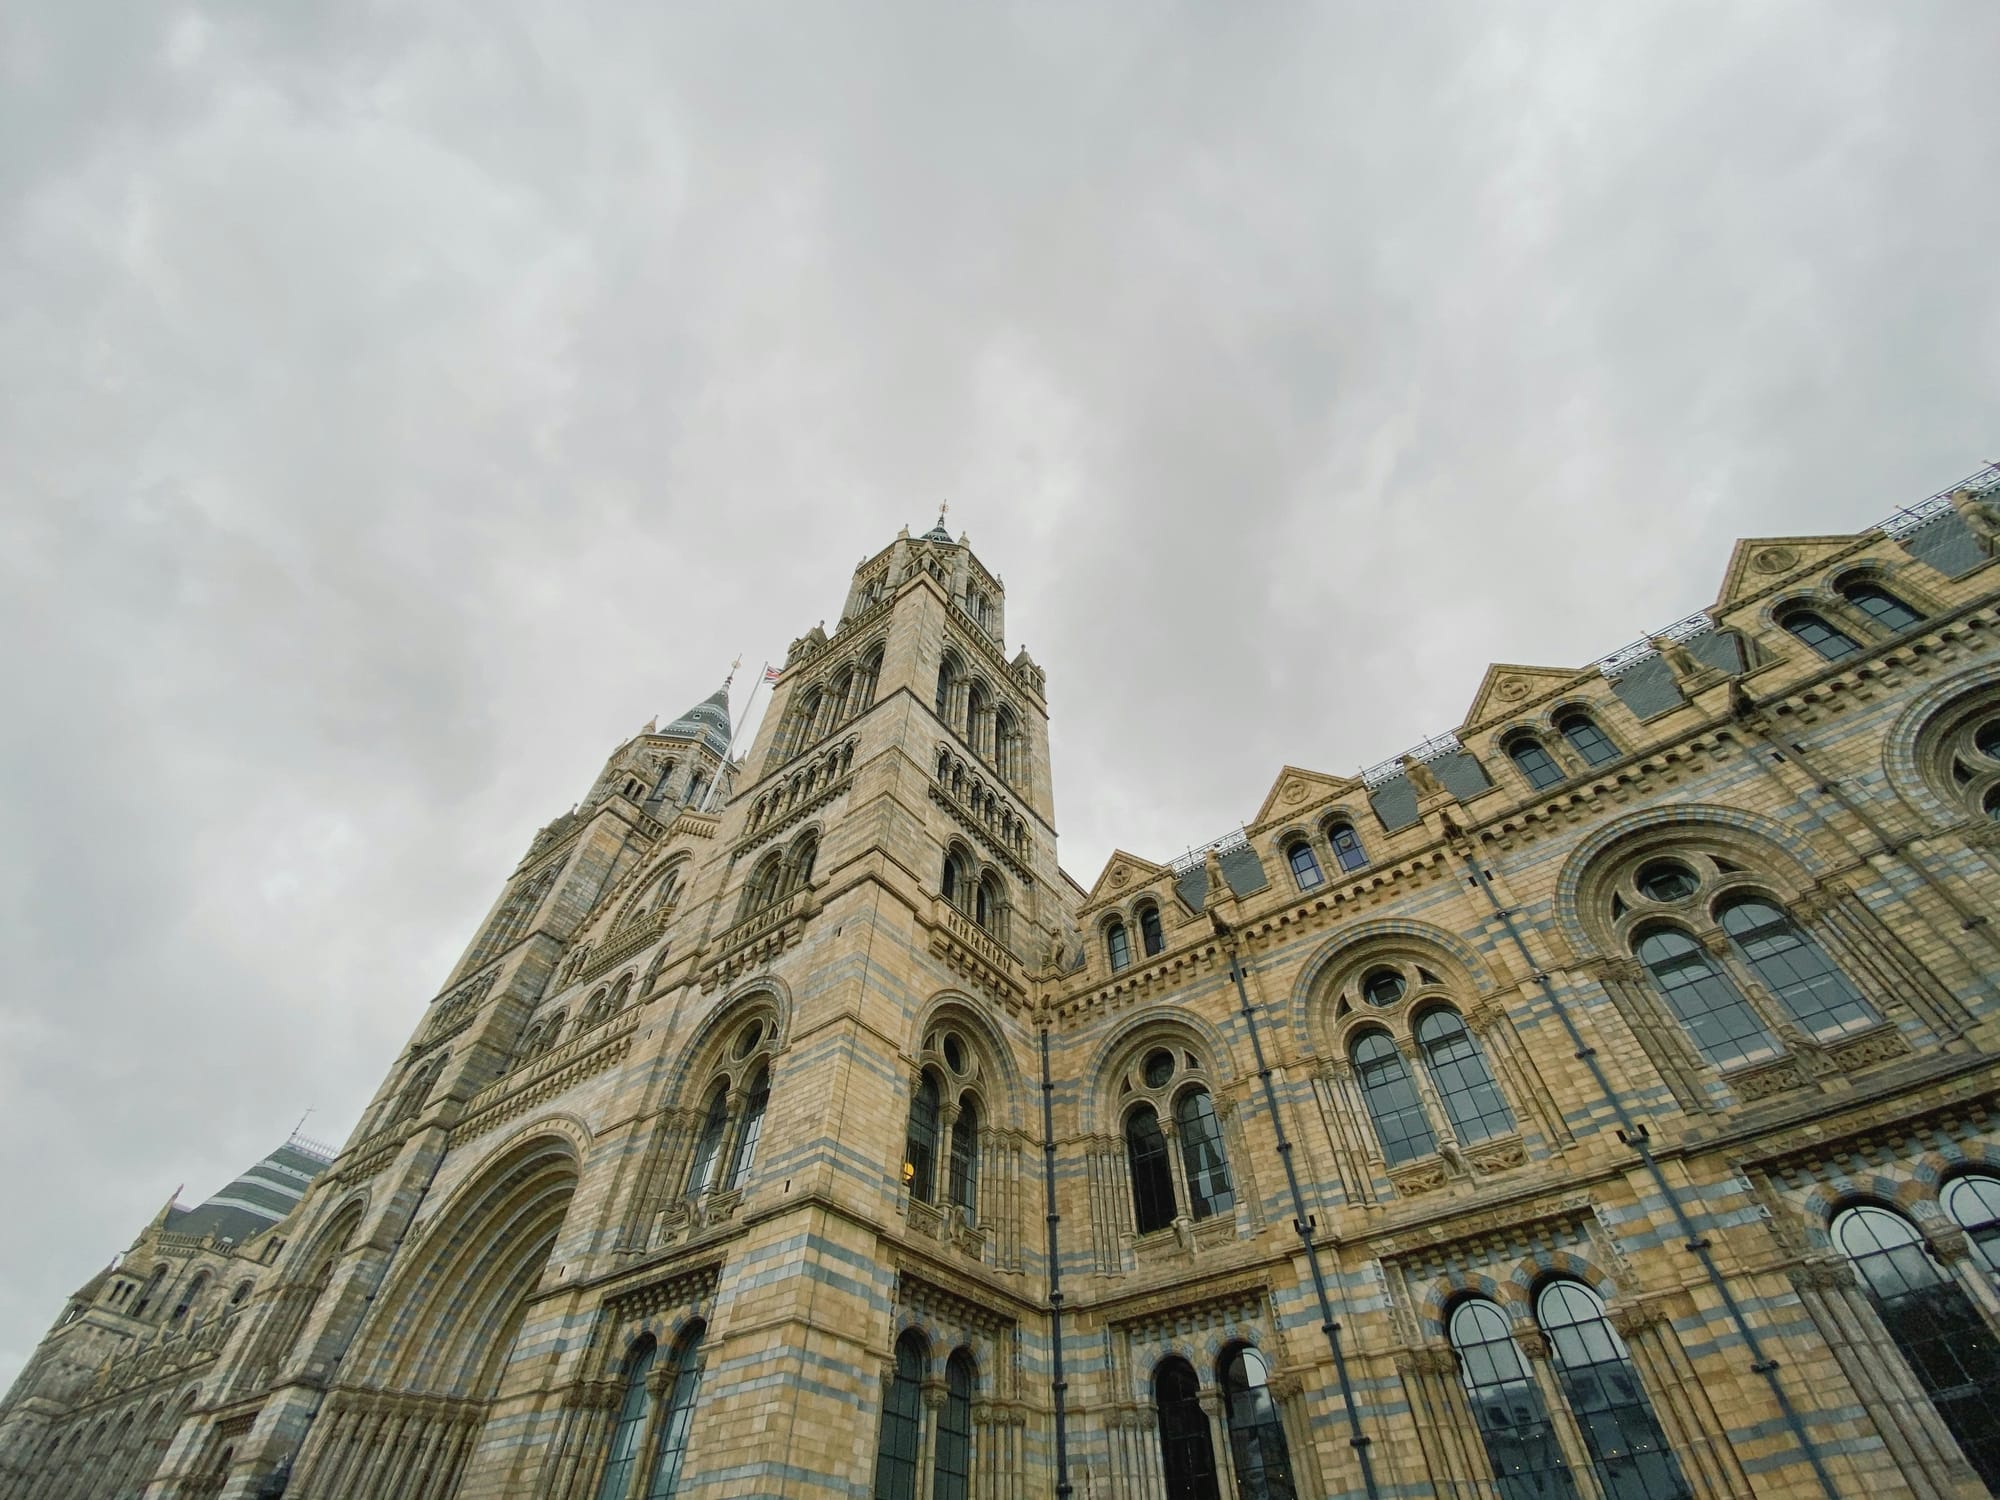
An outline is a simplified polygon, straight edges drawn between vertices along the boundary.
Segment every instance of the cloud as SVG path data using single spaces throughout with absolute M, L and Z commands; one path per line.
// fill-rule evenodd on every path
M 0 1168 L 13 1206 L 0 1233 L 0 1380 L 26 1355 L 69 1289 L 127 1241 L 177 1181 L 206 1194 L 280 1139 L 309 1104 L 322 1134 L 343 1134 L 534 828 L 580 795 L 612 742 L 838 610 L 848 568 L 943 498 L 1009 588 L 1009 628 L 1049 668 L 1063 861 L 1087 883 L 1114 842 L 1162 858 L 1248 817 L 1284 761 L 1349 772 L 1455 722 L 1488 659 L 1580 663 L 1707 602 L 1735 535 L 1860 527 L 1990 458 L 2000 329 L 1988 78 L 2000 17 L 1970 2 L 1891 11 L 1858 4 L 1242 8 L 350 7 L 314 13 L 27 2 L 0 26 L 0 667 L 8 984 L 0 1004 Z

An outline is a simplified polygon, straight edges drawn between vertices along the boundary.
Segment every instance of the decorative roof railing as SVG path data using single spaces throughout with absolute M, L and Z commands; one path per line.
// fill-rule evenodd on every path
M 1364 784 L 1370 791 L 1404 774 L 1403 760 L 1407 757 L 1426 764 L 1447 754 L 1459 752 L 1463 748 L 1454 731 L 1447 731 L 1425 741 L 1408 751 L 1364 769 L 1361 776 Z
M 1876 527 L 1893 539 L 1899 539 L 1941 517 L 1951 510 L 1951 496 L 1959 490 L 1969 490 L 1983 496 L 2000 490 L 2000 463 L 1990 463 L 1981 470 L 1911 506 L 1899 508 Z
M 1214 850 L 1219 857 L 1248 847 L 1249 842 L 1246 830 L 1241 825 L 1220 837 L 1191 848 L 1170 862 L 1170 868 L 1177 877 L 1202 866 L 1209 851 Z

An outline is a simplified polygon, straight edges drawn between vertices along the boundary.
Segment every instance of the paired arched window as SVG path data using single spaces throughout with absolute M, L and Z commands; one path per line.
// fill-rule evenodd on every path
M 1418 1020 L 1414 1033 L 1419 1051 L 1456 1137 L 1462 1142 L 1477 1141 L 1512 1131 L 1514 1123 L 1477 1042 L 1456 1012 L 1440 1007 L 1428 1011 Z
M 1365 850 L 1352 825 L 1344 821 L 1337 821 L 1327 825 L 1325 832 L 1339 868 L 1343 871 L 1353 871 L 1361 868 L 1369 862 Z
M 1143 953 L 1148 957 L 1160 954 L 1164 948 L 1164 934 L 1158 906 L 1148 903 L 1140 907 L 1137 914 L 1140 928 Z
M 702 1375 L 699 1344 L 705 1332 L 705 1324 L 697 1320 L 682 1334 L 675 1347 L 674 1362 L 675 1376 L 667 1394 L 645 1500 L 672 1500 L 678 1489 Z
M 953 904 L 962 906 L 968 898 L 970 881 L 968 862 L 964 854 L 953 848 L 944 855 L 941 876 L 940 891 L 945 900 Z
M 685 1192 L 690 1200 L 714 1190 L 735 1191 L 745 1186 L 752 1174 L 771 1095 L 771 1067 L 768 1054 L 776 1039 L 776 1031 L 766 1018 L 752 1018 L 737 1028 L 724 1066 L 727 1070 L 711 1087 L 691 1157 Z
M 1294 1500 L 1297 1493 L 1290 1464 L 1288 1446 L 1276 1402 L 1269 1388 L 1270 1367 L 1262 1354 L 1252 1346 L 1238 1344 L 1225 1351 L 1218 1368 L 1239 1500 Z
M 1604 1305 L 1595 1292 L 1575 1280 L 1550 1281 L 1536 1298 L 1536 1318 L 1549 1340 L 1562 1391 L 1575 1417 L 1593 1467 L 1608 1500 L 1691 1500 L 1691 1495 L 1644 1392 L 1626 1346 L 1606 1316 Z
M 737 1135 L 733 1164 L 729 1176 L 728 1187 L 732 1190 L 740 1189 L 747 1181 L 752 1170 L 770 1095 L 769 1066 L 760 1066 L 753 1077 L 744 1106 L 743 1116 Z
M 656 1411 L 652 1408 L 650 1378 L 658 1363 L 658 1347 L 651 1335 L 642 1336 L 627 1357 L 624 1389 L 597 1493 L 597 1500 L 672 1500 L 678 1488 L 701 1377 L 700 1342 L 706 1326 L 697 1319 L 677 1340 L 670 1358 L 674 1377 Z M 647 1478 L 643 1488 L 635 1488 L 635 1478 L 643 1472 Z
M 648 1334 L 637 1343 L 627 1359 L 625 1384 L 598 1493 L 598 1500 L 627 1500 L 633 1472 L 638 1463 L 648 1408 L 648 1378 L 657 1355 L 656 1342 Z
M 1288 846 L 1286 855 L 1288 864 L 1300 890 L 1309 890 L 1323 883 L 1324 877 L 1315 853 L 1309 842 L 1301 838 Z
M 1351 1065 L 1383 1150 L 1385 1163 L 1392 1166 L 1435 1151 L 1435 1138 L 1402 1055 L 1386 1031 L 1368 1029 L 1355 1038 L 1350 1050 Z
M 698 1197 L 706 1193 L 714 1186 L 719 1174 L 721 1152 L 729 1121 L 728 1083 L 724 1081 L 717 1084 L 712 1092 L 692 1159 L 687 1186 L 688 1197 Z
M 1556 785 L 1565 779 L 1563 771 L 1539 741 L 1528 735 L 1518 735 L 1507 742 L 1504 748 L 1506 753 L 1534 789 L 1540 790 Z
M 895 1347 L 895 1367 L 885 1397 L 879 1437 L 873 1500 L 916 1500 L 922 1411 L 922 1389 L 928 1352 L 921 1335 L 910 1329 L 899 1338 Z
M 1916 1227 L 1900 1215 L 1868 1203 L 1839 1211 L 1829 1228 L 1834 1242 L 1851 1261 L 1885 1327 L 1969 1461 L 1988 1488 L 2000 1494 L 2000 1425 L 1993 1416 L 2000 1403 L 2000 1344 L 1970 1299 L 1930 1255 Z
M 1796 926 L 1782 909 L 1762 897 L 1744 896 L 1729 901 L 1715 915 L 1743 959 L 1799 1023 L 1817 1037 L 1833 1036 L 1875 1025 L 1881 1019 L 1811 938 Z
M 1778 621 L 1781 627 L 1809 646 L 1827 661 L 1837 661 L 1861 653 L 1860 645 L 1816 612 L 1804 608 L 1786 612 Z
M 1844 581 L 1838 589 L 1842 597 L 1885 629 L 1892 632 L 1901 631 L 1921 622 L 1923 616 L 1903 600 L 1878 584 L 1864 578 Z
M 969 1220 L 976 1207 L 979 1113 L 976 1099 L 969 1092 L 961 1096 L 950 1134 L 948 1198 L 951 1205 L 963 1211 Z
M 745 916 L 773 905 L 783 893 L 784 877 L 784 857 L 778 850 L 769 851 L 755 868 L 745 888 L 744 903 Z
M 1580 710 L 1572 710 L 1559 717 L 1555 725 L 1557 730 L 1587 764 L 1594 766 L 1604 764 L 1617 759 L 1619 752 L 1616 746 L 1587 713 Z
M 1143 1234 L 1170 1227 L 1176 1213 L 1174 1188 L 1166 1143 L 1156 1111 L 1151 1104 L 1140 1104 L 1128 1116 L 1125 1129 L 1129 1171 L 1132 1179 L 1137 1232 Z
M 1119 972 L 1130 965 L 1132 958 L 1129 934 L 1122 920 L 1113 918 L 1104 929 L 1107 955 L 1112 972 Z
M 939 1413 L 931 1500 L 967 1500 L 971 1470 L 973 1366 L 970 1353 L 960 1348 L 947 1359 L 945 1375 L 945 1399 Z
M 930 1072 L 924 1070 L 913 1093 L 906 1131 L 904 1175 L 914 1200 L 932 1201 L 935 1191 L 940 1105 L 938 1084 Z
M 1192 1217 L 1198 1220 L 1233 1209 L 1233 1195 L 1219 1121 L 1209 1092 L 1197 1086 L 1185 1090 L 1174 1105 Z
M 1565 1460 L 1544 1400 L 1514 1340 L 1506 1316 L 1495 1303 L 1477 1297 L 1460 1302 L 1449 1316 L 1447 1331 L 1482 1440 L 1503 1500 L 1566 1500 L 1576 1494 L 1575 1480 Z
M 1124 1093 L 1138 1098 L 1129 1104 L 1124 1127 L 1138 1233 L 1143 1234 L 1170 1227 L 1184 1198 L 1190 1218 L 1198 1221 L 1233 1211 L 1234 1198 L 1220 1118 L 1193 1054 L 1160 1044 L 1149 1048 L 1126 1075 Z M 1162 1124 L 1162 1114 L 1171 1114 L 1179 1159 L 1170 1148 Z
M 1645 930 L 1638 936 L 1634 950 L 1667 1003 L 1705 1059 L 1718 1067 L 1731 1067 L 1774 1055 L 1777 1046 L 1759 1017 L 1734 984 L 1691 936 L 1679 929 L 1665 926 Z
M 1943 1191 L 1942 1203 L 1946 1212 L 1967 1234 L 1974 1249 L 1989 1271 L 2000 1273 L 2000 1177 L 1981 1173 L 1962 1176 L 1952 1180 Z
M 1168 1500 L 1220 1500 L 1218 1476 L 1208 1420 L 1200 1402 L 1199 1381 L 1191 1365 L 1177 1356 L 1163 1359 L 1155 1369 L 1153 1394 L 1161 1443 Z

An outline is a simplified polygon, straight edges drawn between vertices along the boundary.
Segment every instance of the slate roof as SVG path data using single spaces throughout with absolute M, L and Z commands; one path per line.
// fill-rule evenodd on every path
M 660 732 L 664 735 L 698 740 L 719 756 L 727 757 L 732 734 L 727 684 L 707 699 L 691 708 Z
M 173 1232 L 199 1236 L 213 1234 L 240 1242 L 280 1221 L 297 1205 L 310 1182 L 330 1164 L 328 1158 L 289 1140 L 196 1208 L 169 1210 L 162 1227 Z

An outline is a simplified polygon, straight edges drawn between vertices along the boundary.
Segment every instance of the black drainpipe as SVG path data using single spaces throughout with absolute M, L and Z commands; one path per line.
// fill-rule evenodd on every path
M 1763 1378 L 1827 1499 L 1838 1500 L 1838 1493 L 1821 1456 L 1778 1377 L 1779 1362 L 1767 1354 L 1713 1258 L 1709 1240 L 1697 1233 L 1678 1194 L 1651 1151 L 1649 1128 L 1634 1119 L 1608 1079 L 1594 1049 L 1585 1040 L 1554 983 L 1534 959 L 1508 909 L 1499 900 L 1469 846 L 1457 848 L 1474 884 L 1480 889 L 1542 993 L 1555 1012 L 1575 1050 L 1574 1055 L 1586 1064 L 1602 1099 L 1610 1105 L 1617 1121 L 1619 1139 L 1636 1152 L 1649 1176 L 1669 1207 L 1686 1249 L 1695 1256 L 1750 1355 L 1750 1370 Z
M 1362 1426 L 1340 1335 L 1314 1240 L 1316 1220 L 1307 1213 L 1283 1121 L 1278 1107 L 1271 1070 L 1264 1055 L 1253 1006 L 1248 998 L 1244 975 L 1226 925 L 1212 914 L 1211 919 L 1225 942 L 1230 969 L 1253 1048 L 1259 1078 L 1287 1180 L 1294 1211 L 1293 1227 L 1304 1249 L 1319 1304 L 1321 1325 L 1333 1358 L 1350 1435 L 1348 1442 L 1356 1454 L 1368 1500 L 1381 1500 L 1369 1452 L 1372 1441 Z
M 1049 1031 L 1046 1021 L 1041 1029 L 1040 1040 L 1046 1230 L 1051 1328 L 1052 1370 L 1057 1477 L 1056 1496 L 1065 1500 L 1073 1493 L 1067 1470 L 1066 1383 L 1064 1369 L 1062 1323 L 1064 1296 L 1061 1290 L 1059 1236 L 1060 1215 L 1057 1208 L 1052 1105 L 1053 1086 L 1050 1075 Z

